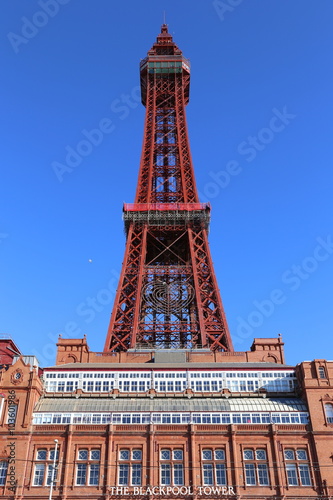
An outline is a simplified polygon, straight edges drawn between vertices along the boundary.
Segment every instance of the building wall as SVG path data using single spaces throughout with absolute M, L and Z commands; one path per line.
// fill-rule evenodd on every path
M 196 491 L 198 498 L 208 499 L 215 498 L 213 490 L 203 488 L 203 464 L 215 462 L 203 460 L 202 450 L 224 450 L 228 489 L 219 491 L 218 497 L 250 499 L 278 498 L 285 499 L 328 498 L 333 494 L 333 423 L 328 422 L 325 411 L 325 404 L 333 403 L 332 377 L 333 363 L 322 360 L 302 363 L 296 367 L 299 384 L 299 394 L 308 405 L 310 416 L 310 425 L 279 424 L 207 425 L 203 424 L 175 425 L 111 425 L 32 425 L 33 408 L 43 395 L 43 385 L 37 369 L 25 364 L 21 357 L 14 365 L 1 372 L 1 385 L 2 401 L 0 435 L 0 461 L 14 460 L 9 465 L 6 486 L 0 485 L 0 492 L 4 498 L 49 498 L 50 487 L 33 485 L 36 464 L 54 464 L 47 453 L 45 460 L 37 460 L 37 450 L 53 450 L 57 438 L 59 450 L 58 475 L 52 498 L 57 499 L 73 499 L 139 498 L 143 495 L 131 495 L 132 487 L 129 491 L 112 489 L 118 484 L 119 462 L 119 451 L 123 449 L 142 451 L 142 488 L 157 486 L 160 482 L 161 449 L 182 450 L 185 479 L 183 484 L 193 490 L 187 490 L 187 495 L 160 495 L 153 495 L 149 497 L 193 498 L 192 491 Z M 285 450 L 306 450 L 307 461 L 290 460 L 289 464 L 299 465 L 308 463 L 311 477 L 311 486 L 288 486 Z M 269 486 L 246 486 L 245 463 L 256 465 L 266 463 L 268 468 Z M 99 464 L 100 468 L 97 485 L 81 486 L 76 484 L 78 463 Z M 79 449 L 100 450 L 100 460 L 78 461 Z M 244 459 L 244 450 L 265 450 L 267 459 L 263 461 Z M 17 415 L 13 426 L 8 421 L 8 415 L 12 404 L 17 405 Z M 324 367 L 325 371 L 319 371 L 319 367 Z M 70 397 L 77 398 L 74 392 Z

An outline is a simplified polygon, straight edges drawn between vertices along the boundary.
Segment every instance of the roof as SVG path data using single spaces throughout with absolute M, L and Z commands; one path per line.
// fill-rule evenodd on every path
M 293 398 L 218 398 L 187 399 L 177 400 L 170 398 L 157 398 L 140 400 L 136 399 L 118 398 L 115 399 L 111 398 L 104 399 L 79 397 L 81 398 L 45 398 L 40 400 L 35 407 L 35 412 L 101 412 L 199 412 L 221 412 L 225 411 L 248 412 L 300 412 L 307 412 L 307 406 L 301 399 Z

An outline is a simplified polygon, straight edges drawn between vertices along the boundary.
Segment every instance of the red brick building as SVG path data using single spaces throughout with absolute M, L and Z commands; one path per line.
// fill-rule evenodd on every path
M 333 362 L 317 360 L 293 366 L 285 364 L 282 338 L 255 339 L 249 352 L 234 352 L 217 289 L 206 237 L 210 209 L 197 201 L 187 140 L 184 107 L 188 100 L 189 65 L 164 26 L 155 44 L 141 64 L 142 99 L 147 108 L 144 145 L 136 200 L 134 206 L 125 206 L 124 216 L 127 238 L 124 263 L 104 351 L 100 353 L 90 352 L 86 339 L 59 339 L 56 365 L 41 369 L 35 357 L 21 355 L 12 339 L 0 338 L 0 491 L 4 499 L 52 498 L 57 500 L 162 498 L 191 500 L 223 497 L 227 499 L 328 499 L 333 497 Z

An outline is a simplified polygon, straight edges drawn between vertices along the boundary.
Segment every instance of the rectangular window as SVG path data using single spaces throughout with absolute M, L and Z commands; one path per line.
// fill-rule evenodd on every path
M 263 423 L 267 423 L 269 424 L 271 422 L 270 415 L 267 413 L 262 413 L 261 416 L 261 422 Z
M 184 484 L 184 476 L 183 465 L 181 464 L 174 464 L 174 485 L 176 486 L 180 486 Z
M 203 467 L 203 484 L 206 485 L 213 485 L 213 464 L 204 464 Z
M 220 414 L 212 414 L 212 423 L 215 424 L 219 424 L 221 423 L 221 419 Z
M 32 482 L 33 486 L 41 486 L 50 485 L 52 480 L 55 481 L 57 474 L 57 469 L 53 468 L 54 457 L 55 453 L 55 448 L 49 450 L 45 449 L 38 449 L 36 453 L 36 461 L 43 461 L 43 463 L 36 463 L 34 470 L 34 474 Z M 56 461 L 59 457 L 59 449 L 57 452 Z
M 121 449 L 119 452 L 119 461 L 127 461 L 127 463 L 120 463 L 119 466 L 118 481 L 118 485 L 128 485 L 130 484 L 136 486 L 141 485 L 142 477 L 142 463 L 133 463 L 133 461 L 137 462 L 142 460 L 142 449 L 135 449 L 131 450 L 127 449 Z
M 55 470 L 54 471 L 52 463 L 47 466 L 47 475 L 46 482 L 47 486 L 50 486 L 53 479 L 53 484 L 55 484 L 57 472 L 57 470 Z
M 204 390 L 205 391 L 209 391 L 210 389 L 210 383 L 209 381 L 205 381 L 203 382 Z
M 90 465 L 89 478 L 89 485 L 98 485 L 99 483 L 99 464 L 92 464 Z
M 302 486 L 311 486 L 311 481 L 309 467 L 307 464 L 301 464 L 299 465 L 300 481 Z
M 102 414 L 102 424 L 107 424 L 111 422 L 111 415 L 109 414 Z
M 298 484 L 297 472 L 296 468 L 296 464 L 286 464 L 286 468 L 288 484 L 290 486 L 297 486 Z
M 59 383 L 58 381 L 58 390 L 59 392 L 63 392 L 65 389 L 65 383 L 64 381 L 60 381 Z
M 181 422 L 184 423 L 190 423 L 190 414 L 182 414 L 181 417 Z
M 265 449 L 259 448 L 257 449 L 244 449 L 243 453 L 243 457 L 246 462 L 245 465 L 245 477 L 246 485 L 251 486 L 258 484 L 264 486 L 269 486 L 269 479 L 267 458 L 267 454 Z
M 1 486 L 5 485 L 7 472 L 8 464 L 8 462 L 6 461 L 0 461 L 0 484 Z
M 120 464 L 119 467 L 119 472 L 118 485 L 122 486 L 123 485 L 128 485 L 129 483 L 129 464 Z
M 227 484 L 226 474 L 225 453 L 224 449 L 202 449 L 203 473 L 203 484 L 208 486 L 211 485 L 218 485 L 218 486 Z M 223 461 L 225 463 L 220 463 Z M 209 461 L 210 463 L 205 462 Z
M 170 485 L 171 483 L 171 468 L 170 464 L 161 464 L 161 485 Z
M 246 485 L 256 485 L 255 469 L 255 465 L 253 464 L 245 464 L 245 471 L 246 481 Z
M 142 414 L 142 422 L 143 424 L 147 424 L 150 423 L 150 414 Z
M 145 390 L 145 381 L 139 381 L 139 390 L 140 392 L 144 392 Z
M 77 469 L 76 484 L 79 485 L 84 485 L 86 484 L 87 474 L 87 464 L 85 463 L 80 463 L 77 465 Z
M 140 485 L 141 485 L 142 469 L 142 468 L 141 464 L 132 464 L 132 477 L 131 484 L 135 486 Z
M 230 414 L 222 414 L 222 416 L 221 414 L 222 424 L 230 424 Z
M 216 475 L 216 484 L 220 486 L 221 485 L 225 485 L 227 484 L 226 479 L 226 468 L 224 464 L 221 464 L 217 463 L 215 467 Z
M 137 392 L 138 390 L 138 382 L 136 381 L 132 381 L 131 384 L 131 391 L 133 392 Z
M 34 486 L 42 486 L 44 482 L 45 468 L 45 464 L 36 464 L 35 467 L 33 483 Z
M 55 381 L 49 381 L 47 387 L 48 391 L 52 392 L 56 392 L 57 388 L 57 382 Z
M 165 485 L 182 486 L 184 483 L 184 476 L 183 453 L 183 449 L 161 449 L 160 453 L 160 457 L 161 485 Z M 170 463 L 165 463 L 166 460 Z
M 258 475 L 258 481 L 260 485 L 269 485 L 269 481 L 267 465 L 265 464 L 259 464 L 257 465 Z
M 286 449 L 284 452 L 284 456 L 286 461 L 294 461 L 292 462 L 286 463 L 286 474 L 287 472 L 288 485 L 293 486 L 301 485 L 302 486 L 311 486 L 310 467 L 308 461 L 308 455 L 306 449 L 299 449 L 295 450 L 291 449 Z
M 73 381 L 67 381 L 66 384 L 66 391 L 69 392 L 73 391 L 74 385 Z

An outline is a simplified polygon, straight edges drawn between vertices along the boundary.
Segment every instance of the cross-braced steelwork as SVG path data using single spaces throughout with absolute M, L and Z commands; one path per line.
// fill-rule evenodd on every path
M 140 65 L 142 101 L 146 108 L 144 139 L 135 204 L 124 204 L 124 219 L 127 236 L 125 256 L 104 351 L 124 351 L 133 347 L 162 348 L 184 348 L 209 347 L 213 350 L 233 351 L 232 344 L 218 289 L 208 245 L 207 232 L 210 216 L 210 205 L 199 203 L 190 153 L 185 113 L 185 107 L 189 100 L 190 66 L 168 32 L 164 24 L 156 42 Z

